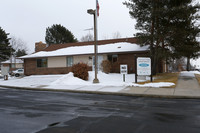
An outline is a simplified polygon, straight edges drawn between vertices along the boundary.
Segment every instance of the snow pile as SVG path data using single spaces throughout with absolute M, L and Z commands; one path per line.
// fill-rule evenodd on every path
M 135 80 L 135 74 L 129 74 L 125 76 L 125 83 L 123 80 L 123 76 L 120 74 L 114 73 L 106 74 L 102 72 L 98 72 L 98 78 L 100 83 L 96 84 L 93 84 L 94 74 L 94 72 L 89 72 L 89 77 L 88 81 L 85 81 L 73 76 L 73 73 L 71 73 L 67 74 L 53 82 L 49 85 L 51 86 L 62 85 L 60 86 L 69 85 L 92 85 L 109 86 L 124 86 L 147 87 L 167 87 L 175 85 L 174 83 L 165 82 L 155 83 L 147 83 L 143 85 L 141 85 L 133 83 Z
M 143 85 L 135 84 L 133 85 L 136 87 L 153 87 L 157 88 L 162 87 L 169 87 L 175 85 L 174 83 L 168 82 L 160 82 L 158 83 L 147 83 Z
M 89 82 L 88 82 L 76 77 L 74 77 L 72 72 L 71 72 L 67 74 L 58 79 L 50 84 L 51 85 L 89 85 Z
M 50 84 L 51 85 L 94 85 L 111 86 L 126 86 L 130 85 L 130 83 L 134 82 L 135 78 L 135 75 L 133 74 L 128 74 L 126 77 L 126 82 L 123 82 L 123 78 L 121 74 L 115 74 L 117 73 L 111 74 L 106 74 L 102 72 L 98 72 L 97 78 L 99 79 L 100 83 L 96 84 L 93 84 L 93 81 L 95 76 L 94 72 L 90 71 L 89 73 L 89 77 L 88 81 L 85 81 L 76 77 L 73 76 L 73 73 L 69 72 L 71 73 L 67 74 L 60 78 Z

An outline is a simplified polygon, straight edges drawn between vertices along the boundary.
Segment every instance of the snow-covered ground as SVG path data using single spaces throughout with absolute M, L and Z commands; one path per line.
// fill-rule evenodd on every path
M 198 71 L 188 71 L 190 72 L 186 71 L 182 71 L 181 74 L 183 76 L 191 77 L 195 77 L 194 73 L 195 74 L 200 74 L 200 72 Z
M 190 61 L 192 66 L 196 68 L 196 69 L 200 69 L 200 57 L 196 59 L 191 59 Z
M 174 85 L 174 83 L 165 82 L 155 83 L 149 83 L 142 85 L 141 85 L 134 83 L 135 79 L 135 75 L 133 74 L 127 74 L 126 76 L 126 80 L 127 81 L 123 82 L 123 76 L 120 74 L 113 73 L 109 74 L 101 73 L 103 72 L 98 72 L 98 78 L 100 83 L 96 84 L 93 84 L 94 74 L 94 72 L 89 72 L 89 80 L 87 81 L 82 80 L 73 76 L 73 73 L 66 74 L 60 75 L 37 75 L 22 77 L 24 78 L 9 77 L 9 80 L 5 81 L 2 79 L 0 79 L 0 85 L 14 86 L 23 87 L 28 87 L 35 88 L 33 87 L 42 88 L 61 89 L 70 89 L 85 88 L 84 90 L 94 90 L 94 89 L 98 90 L 103 87 L 105 87 L 109 88 L 109 86 L 117 88 L 129 86 L 144 87 L 165 87 Z M 142 80 L 137 80 L 140 81 Z
M 200 74 L 200 71 L 183 71 L 181 73 L 186 75 L 189 74 L 187 75 L 194 74 Z

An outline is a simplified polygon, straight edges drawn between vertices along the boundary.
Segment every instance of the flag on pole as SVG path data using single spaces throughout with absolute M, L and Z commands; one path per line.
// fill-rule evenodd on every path
M 99 5 L 98 0 L 96 0 L 96 6 L 97 16 L 99 16 L 99 9 L 100 9 Z

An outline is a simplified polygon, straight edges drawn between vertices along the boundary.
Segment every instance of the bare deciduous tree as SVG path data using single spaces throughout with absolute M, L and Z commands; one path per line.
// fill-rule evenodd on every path
M 94 36 L 93 35 L 89 33 L 90 34 L 88 34 L 84 36 L 80 39 L 81 42 L 85 42 L 94 41 Z
M 14 54 L 15 56 L 18 51 L 23 51 L 27 53 L 28 53 L 28 49 L 29 50 L 25 41 L 24 41 L 20 38 L 16 38 L 15 36 L 11 36 L 10 43 L 10 44 L 15 51 L 13 54 Z
M 121 38 L 121 36 L 120 32 L 116 31 L 118 32 L 113 33 L 113 39 Z
M 172 72 L 176 72 L 184 70 L 186 70 L 186 59 L 185 58 L 181 58 L 179 59 L 171 60 L 169 64 L 169 71 Z

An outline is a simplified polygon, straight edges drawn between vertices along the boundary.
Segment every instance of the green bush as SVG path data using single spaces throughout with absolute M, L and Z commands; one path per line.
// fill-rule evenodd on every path
M 73 65 L 71 70 L 72 70 L 74 77 L 77 77 L 84 80 L 88 80 L 88 74 L 89 76 L 88 71 L 89 66 L 86 64 L 82 63 L 78 63 L 78 64 Z
M 111 64 L 109 60 L 103 60 L 101 64 L 102 68 L 103 68 L 103 72 L 108 74 L 109 72 L 110 74 L 111 68 Z

